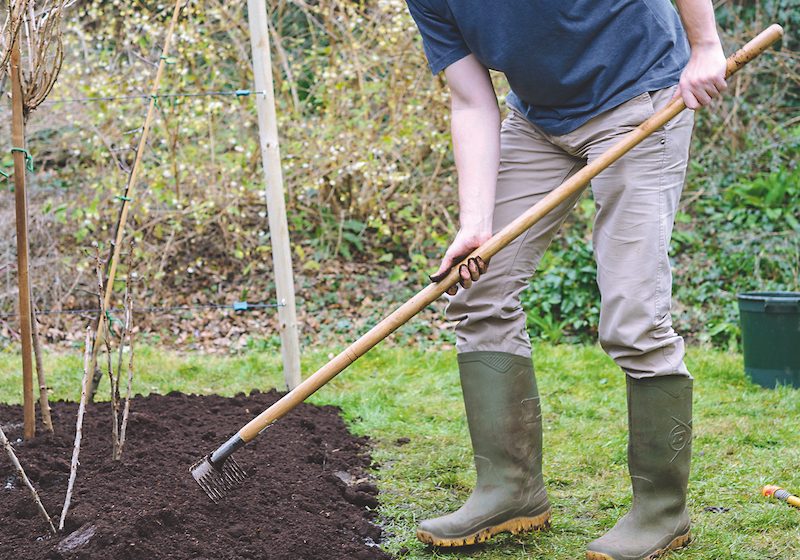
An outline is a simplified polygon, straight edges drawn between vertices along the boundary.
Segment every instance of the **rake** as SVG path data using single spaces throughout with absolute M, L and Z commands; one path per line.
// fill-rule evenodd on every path
M 243 482 L 247 475 L 231 455 L 254 439 L 264 430 L 305 400 L 339 373 L 438 298 L 459 281 L 458 267 L 472 258 L 481 257 L 485 262 L 565 200 L 583 189 L 591 179 L 620 158 L 647 137 L 685 109 L 682 99 L 675 99 L 624 137 L 597 159 L 583 168 L 470 254 L 438 281 L 428 285 L 295 388 L 250 421 L 220 447 L 191 466 L 189 472 L 215 504 L 223 499 L 228 492 Z M 731 76 L 783 36 L 783 28 L 774 23 L 728 58 L 726 77 Z

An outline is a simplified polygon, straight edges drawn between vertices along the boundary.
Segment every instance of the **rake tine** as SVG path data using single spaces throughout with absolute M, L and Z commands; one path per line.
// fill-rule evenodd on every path
M 228 457 L 216 465 L 212 461 L 212 457 L 208 456 L 193 465 L 189 470 L 195 480 L 214 503 L 219 503 L 229 491 L 242 483 L 246 479 L 247 474 L 232 457 Z

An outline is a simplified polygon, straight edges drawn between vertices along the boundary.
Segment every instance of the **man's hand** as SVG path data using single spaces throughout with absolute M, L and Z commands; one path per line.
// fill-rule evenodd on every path
M 679 84 L 675 94 L 675 98 L 682 97 L 687 108 L 694 110 L 707 106 L 727 89 L 727 84 L 725 80 L 726 70 L 726 59 L 719 42 L 713 42 L 707 45 L 692 47 L 690 59 L 681 76 Z
M 675 0 L 686 31 L 691 50 L 690 60 L 682 73 L 679 84 L 674 98 L 682 97 L 687 108 L 694 110 L 710 104 L 713 99 L 720 96 L 727 87 L 725 80 L 726 68 L 726 61 L 716 29 L 714 10 L 711 0 Z
M 437 272 L 431 275 L 431 279 L 436 282 L 440 281 L 456 263 L 461 261 L 470 253 L 491 237 L 491 229 L 471 232 L 461 229 L 447 251 Z M 463 288 L 468 288 L 488 269 L 488 263 L 478 256 L 469 260 L 466 265 L 460 265 L 459 270 L 460 281 L 447 290 L 448 295 L 456 295 L 459 283 Z

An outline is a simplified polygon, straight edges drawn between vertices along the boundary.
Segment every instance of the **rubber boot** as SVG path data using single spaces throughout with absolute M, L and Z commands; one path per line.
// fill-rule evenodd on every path
M 422 542 L 443 547 L 462 546 L 483 542 L 499 532 L 518 532 L 549 528 L 550 506 L 543 483 L 541 462 L 542 432 L 540 404 L 531 359 L 506 353 L 479 351 L 459 354 L 458 358 L 463 395 L 477 473 L 476 488 L 461 508 L 449 515 L 421 522 L 416 535 Z
M 652 560 L 671 550 L 686 546 L 690 540 L 690 521 L 686 506 L 686 494 L 690 468 L 692 429 L 692 378 L 672 375 L 643 379 L 627 378 L 628 413 L 629 429 L 628 460 L 633 492 L 633 503 L 630 512 L 623 516 L 610 531 L 587 546 L 587 560 Z

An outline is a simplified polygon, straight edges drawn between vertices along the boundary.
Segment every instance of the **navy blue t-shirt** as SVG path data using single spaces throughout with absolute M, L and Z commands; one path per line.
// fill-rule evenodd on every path
M 431 71 L 436 74 L 472 52 L 485 67 L 505 73 L 512 91 L 507 98 L 507 103 L 522 113 L 529 120 L 551 134 L 566 134 L 597 115 L 647 91 L 653 91 L 676 84 L 689 56 L 688 43 L 677 13 L 669 0 L 406 0 L 411 14 L 420 30 Z

